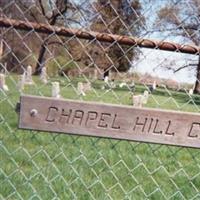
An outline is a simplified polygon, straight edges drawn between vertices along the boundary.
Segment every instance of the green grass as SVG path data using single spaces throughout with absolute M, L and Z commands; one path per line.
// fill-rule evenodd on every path
M 19 93 L 16 88 L 17 77 L 13 75 L 7 78 L 10 91 L 5 94 L 0 93 L 0 199 L 87 199 L 175 199 L 200 199 L 200 151 L 196 149 L 176 147 L 172 146 L 151 144 L 78 136 L 65 135 L 23 130 L 17 129 L 18 117 L 14 110 L 16 104 L 19 100 Z M 88 93 L 86 97 L 79 97 L 74 90 L 79 79 L 69 80 L 65 78 L 59 78 L 61 85 L 61 93 L 63 97 L 70 99 L 82 99 L 88 101 L 97 101 L 118 104 L 131 105 L 131 94 L 127 88 L 118 88 L 109 91 L 101 90 L 102 82 L 96 80 L 93 84 L 94 90 Z M 151 96 L 146 106 L 150 107 L 194 112 L 198 112 L 200 108 L 200 97 L 194 94 L 191 98 L 182 92 L 170 91 L 169 95 L 164 89 L 158 88 Z M 36 76 L 34 78 L 36 85 L 26 86 L 24 93 L 29 94 L 47 96 L 51 96 L 51 84 L 43 85 Z M 145 87 L 141 85 L 136 85 L 136 94 L 144 91 Z

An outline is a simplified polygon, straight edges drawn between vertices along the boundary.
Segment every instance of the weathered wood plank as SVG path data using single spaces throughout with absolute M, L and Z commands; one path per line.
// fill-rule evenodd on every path
M 22 96 L 21 99 L 19 126 L 19 128 L 28 129 L 74 134 L 92 136 L 120 139 L 154 143 L 174 145 L 200 148 L 200 114 L 162 110 L 139 108 L 134 108 L 130 106 L 121 106 L 109 104 L 92 103 L 69 100 L 65 100 L 30 96 Z

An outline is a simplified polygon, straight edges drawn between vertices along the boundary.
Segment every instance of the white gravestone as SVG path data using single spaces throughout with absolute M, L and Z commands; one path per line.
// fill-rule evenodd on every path
M 20 93 L 21 92 L 24 90 L 25 80 L 25 73 L 23 73 L 23 74 L 19 76 L 18 80 L 18 84 L 17 87 Z
M 5 79 L 5 75 L 4 74 L 0 74 L 0 89 L 4 91 L 9 91 L 8 86 L 6 84 Z
M 189 91 L 189 95 L 193 95 L 193 89 L 190 89 Z
M 124 82 L 123 82 L 119 84 L 119 87 L 122 88 L 125 86 L 126 86 L 128 85 Z
M 107 75 L 104 79 L 104 82 L 108 84 L 109 78 Z
M 81 95 L 85 96 L 87 91 L 90 91 L 91 89 L 91 83 L 90 82 L 86 83 L 78 82 L 77 88 L 79 96 L 80 95 Z
M 79 95 L 87 96 L 86 95 L 84 91 L 84 87 L 82 82 L 78 82 L 77 86 L 78 94 Z
M 101 90 L 105 90 L 105 86 L 103 84 L 101 87 Z
M 142 107 L 142 95 L 134 95 L 133 98 L 133 106 L 136 107 Z
M 143 95 L 134 95 L 133 98 L 133 106 L 136 107 L 141 107 L 145 104 L 147 104 L 149 96 L 149 92 L 145 90 Z
M 25 80 L 25 84 L 32 85 L 33 84 L 32 75 L 32 67 L 29 65 L 27 68 L 25 75 L 26 74 Z
M 1 68 L 2 68 L 0 72 L 1 73 L 6 74 L 4 75 L 8 75 L 7 67 L 7 63 L 5 62 L 3 66 L 3 63 L 0 63 L 1 64 Z
M 3 40 L 1 40 L 0 45 L 0 60 L 2 58 L 3 54 L 3 49 L 4 43 L 3 45 Z
M 60 92 L 60 87 L 59 82 L 52 82 L 52 97 L 56 98 L 60 98 L 61 97 Z
M 152 87 L 154 91 L 156 88 L 156 81 L 154 81 Z
M 149 92 L 146 90 L 145 89 L 142 100 L 142 104 L 147 104 L 149 96 Z
M 46 67 L 43 67 L 41 73 L 40 78 L 42 82 L 42 83 L 47 84 L 48 80 L 47 81 L 47 76 Z
M 108 79 L 111 80 L 113 79 L 113 74 L 111 70 L 109 70 L 109 74 Z
M 84 92 L 91 91 L 91 83 L 89 82 L 87 83 L 83 83 L 83 88 Z

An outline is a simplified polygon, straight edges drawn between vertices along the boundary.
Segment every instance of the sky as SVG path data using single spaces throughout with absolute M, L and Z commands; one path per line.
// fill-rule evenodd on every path
M 168 63 L 173 62 L 174 69 L 179 67 L 177 66 L 182 66 L 188 63 L 188 58 L 196 61 L 199 57 L 195 56 L 173 52 L 170 52 L 158 50 L 148 49 L 143 48 L 139 50 L 143 51 L 142 52 L 139 61 L 133 63 L 133 70 L 137 70 L 139 72 L 143 73 L 147 72 L 155 76 L 163 78 L 169 78 L 180 82 L 195 83 L 195 70 L 189 69 L 184 69 L 174 74 L 173 71 L 171 71 L 164 69 L 165 63 L 170 64 Z M 172 2 L 179 2 L 174 0 L 141 0 L 143 6 L 144 12 L 143 14 L 146 16 L 146 29 L 151 30 L 156 18 L 156 13 L 158 9 L 165 5 L 165 3 Z M 189 41 L 183 40 L 183 38 L 179 36 L 174 36 L 170 33 L 152 32 L 153 33 L 144 34 L 144 38 L 147 38 L 159 40 L 169 41 L 177 43 L 189 43 Z M 181 3 L 184 0 L 180 0 Z
M 170 61 L 172 61 L 176 67 L 182 66 L 186 63 L 187 55 L 183 54 L 164 51 L 148 49 L 143 48 L 145 49 L 142 49 L 142 55 L 141 55 L 139 60 L 135 62 L 133 62 L 133 65 L 132 70 L 135 71 L 142 73 L 149 73 L 154 76 L 157 76 L 161 78 L 172 79 L 178 81 L 176 82 L 194 83 L 195 81 L 195 71 L 190 69 L 186 69 L 180 70 L 181 71 L 175 73 L 171 70 L 166 70 L 164 66 L 170 66 Z M 190 56 L 191 58 L 196 59 L 197 56 Z M 165 61 L 167 62 L 165 65 Z

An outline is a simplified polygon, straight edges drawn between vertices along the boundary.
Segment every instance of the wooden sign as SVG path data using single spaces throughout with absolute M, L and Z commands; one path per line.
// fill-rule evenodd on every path
M 134 108 L 130 106 L 121 106 L 109 104 L 93 103 L 68 100 L 54 99 L 50 98 L 27 96 L 22 96 L 21 98 L 19 128 L 28 129 L 39 130 L 51 132 L 57 132 L 73 134 L 120 139 L 154 143 L 174 145 L 200 148 L 200 114 L 181 112 L 169 111 L 152 109 L 138 108 Z

